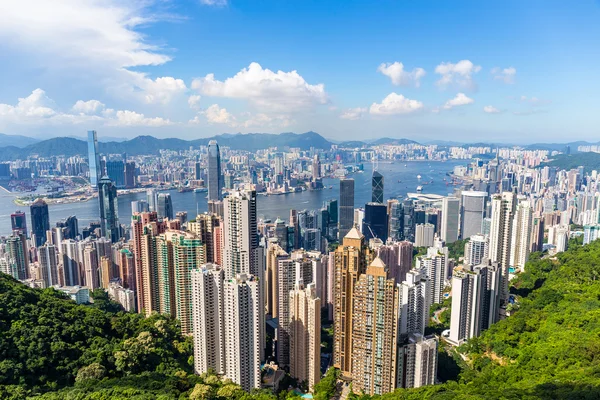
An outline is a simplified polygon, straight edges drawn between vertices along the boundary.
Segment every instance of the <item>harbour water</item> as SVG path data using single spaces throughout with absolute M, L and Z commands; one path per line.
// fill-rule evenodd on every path
M 465 160 L 453 160 L 445 162 L 432 161 L 380 163 L 377 169 L 384 177 L 384 199 L 395 198 L 402 198 L 408 193 L 415 193 L 418 185 L 423 187 L 423 193 L 446 195 L 454 190 L 445 180 L 447 172 L 451 172 L 454 166 L 467 164 Z M 339 198 L 339 179 L 323 179 L 325 189 L 316 191 L 307 191 L 283 195 L 259 196 L 257 205 L 259 217 L 273 219 L 280 217 L 287 221 L 290 209 L 319 209 L 328 199 Z M 86 202 L 63 204 L 54 204 L 49 206 L 50 222 L 52 227 L 58 221 L 74 214 L 78 219 L 80 229 L 91 222 L 100 220 L 97 198 Z M 170 192 L 172 198 L 174 211 L 188 211 L 188 218 L 193 218 L 197 211 L 204 213 L 207 209 L 206 193 L 185 192 L 181 193 L 174 190 Z M 10 214 L 19 208 L 27 213 L 27 222 L 29 229 L 31 224 L 28 207 L 19 207 L 12 202 L 16 195 L 0 190 L 0 235 L 9 235 L 11 231 Z M 363 173 L 355 173 L 349 176 L 355 179 L 355 207 L 362 207 L 367 202 L 371 201 L 371 186 L 372 164 L 365 163 Z M 121 223 L 128 224 L 131 217 L 131 201 L 147 198 L 145 193 L 135 193 L 118 196 L 119 219 Z M 416 178 L 420 175 L 421 179 Z

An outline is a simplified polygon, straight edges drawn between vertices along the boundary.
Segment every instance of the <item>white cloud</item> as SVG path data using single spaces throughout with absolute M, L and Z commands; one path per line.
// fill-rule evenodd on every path
M 392 63 L 383 63 L 378 67 L 378 71 L 384 75 L 390 78 L 394 85 L 408 85 L 413 84 L 417 87 L 421 86 L 420 85 L 420 79 L 426 75 L 425 69 L 421 68 L 414 68 L 411 72 L 404 70 L 404 65 L 400 62 L 396 62 Z
M 532 105 L 533 106 L 546 105 L 551 103 L 553 101 L 549 100 L 541 99 L 537 97 L 528 97 L 523 95 L 517 98 L 517 100 L 524 103 L 528 103 Z
M 485 113 L 495 114 L 497 113 L 501 113 L 501 110 L 493 106 L 489 105 L 488 106 L 484 106 L 484 108 L 483 109 Z
M 200 0 L 200 4 L 204 5 L 220 7 L 227 6 L 228 4 L 228 0 Z
M 392 92 L 379 103 L 374 103 L 370 106 L 369 113 L 377 115 L 385 115 L 408 114 L 421 110 L 423 107 L 423 103 L 419 101 L 409 99 L 400 94 Z
M 360 119 L 365 112 L 367 112 L 367 108 L 362 108 L 358 107 L 356 108 L 352 108 L 348 109 L 341 114 L 339 117 L 343 119 L 354 120 Z
M 16 120 L 23 119 L 40 119 L 49 118 L 56 115 L 58 113 L 53 109 L 54 103 L 46 94 L 44 90 L 39 88 L 32 91 L 32 93 L 28 96 L 23 98 L 19 98 L 16 106 L 5 104 L 0 104 L 0 116 Z
M 514 84 L 515 82 L 516 70 L 514 67 L 510 67 L 502 69 L 498 67 L 494 67 L 496 68 L 492 68 L 491 72 L 494 77 L 495 80 L 502 80 L 504 83 L 509 84 Z
M 190 108 L 194 109 L 198 109 L 199 107 L 199 103 L 201 99 L 201 96 L 199 95 L 190 95 L 188 99 L 188 104 Z
M 187 122 L 190 124 L 200 124 L 205 121 L 199 116 L 203 115 L 209 124 L 222 124 L 236 128 L 253 128 L 258 127 L 263 128 L 276 127 L 281 128 L 289 126 L 293 121 L 285 115 L 268 115 L 263 113 L 253 114 L 249 112 L 243 112 L 237 116 L 231 113 L 225 108 L 220 107 L 218 104 L 214 104 L 203 110 L 199 114 Z
M 441 77 L 437 82 L 438 85 L 443 88 L 453 85 L 470 89 L 474 89 L 476 86 L 472 78 L 473 75 L 481 70 L 481 66 L 474 65 L 470 60 L 462 60 L 456 63 L 444 62 L 438 65 L 435 69 L 435 73 L 441 75 Z
M 467 97 L 464 93 L 460 92 L 462 93 L 457 93 L 457 94 L 454 98 L 447 101 L 442 107 L 444 109 L 448 110 L 453 108 L 454 107 L 466 105 L 474 103 L 474 99 Z
M 119 126 L 138 126 L 159 127 L 173 124 L 170 120 L 161 118 L 160 117 L 148 118 L 143 114 L 132 111 L 126 110 L 121 110 L 116 112 L 116 119 L 109 121 L 108 125 Z
M 72 112 L 73 111 L 82 115 L 93 115 L 99 113 L 105 109 L 105 104 L 97 100 L 90 100 L 88 101 L 78 100 L 72 108 Z
M 248 67 L 243 69 L 234 76 L 222 81 L 216 80 L 214 74 L 208 74 L 203 78 L 193 79 L 192 88 L 207 96 L 244 99 L 248 100 L 252 105 L 264 111 L 291 112 L 312 107 L 319 104 L 327 103 L 328 97 L 323 84 L 310 84 L 296 71 L 286 72 L 280 71 L 274 72 L 268 69 L 263 69 L 260 64 L 253 62 Z
M 142 88 L 145 92 L 145 101 L 148 103 L 152 103 L 169 104 L 174 97 L 184 93 L 187 91 L 187 87 L 182 79 L 178 79 L 171 77 L 160 77 L 153 80 L 143 77 L 142 76 L 141 81 Z
M 224 108 L 220 108 L 218 104 L 213 104 L 206 109 L 203 113 L 209 123 L 214 124 L 236 124 L 236 118 Z

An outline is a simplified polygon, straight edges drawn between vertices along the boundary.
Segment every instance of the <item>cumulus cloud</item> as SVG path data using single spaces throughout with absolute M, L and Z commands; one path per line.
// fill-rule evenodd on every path
M 198 109 L 199 107 L 199 103 L 201 99 L 201 96 L 199 95 L 190 95 L 188 99 L 188 104 L 190 108 L 194 109 Z
M 108 121 L 108 124 L 114 126 L 136 126 L 159 127 L 173 124 L 169 119 L 164 119 L 159 117 L 149 118 L 143 114 L 128 110 L 121 110 L 116 112 L 116 118 Z
M 56 115 L 58 113 L 53 109 L 54 103 L 47 95 L 45 91 L 37 87 L 29 96 L 23 98 L 19 98 L 17 104 L 14 106 L 7 104 L 0 104 L 0 116 L 16 120 L 23 119 L 40 119 L 49 118 Z
M 88 101 L 78 100 L 72 108 L 72 111 L 82 115 L 93 115 L 99 113 L 105 109 L 105 104 L 97 100 L 90 100 Z
M 351 108 L 344 111 L 340 116 L 340 118 L 345 119 L 352 120 L 356 120 L 361 118 L 363 114 L 367 112 L 366 108 L 357 107 L 355 108 Z
M 496 67 L 492 68 L 491 72 L 495 80 L 500 80 L 507 84 L 515 84 L 516 69 L 513 67 L 503 68 Z
M 483 109 L 485 113 L 495 114 L 500 112 L 502 111 L 497 108 L 493 106 L 489 105 L 484 107 Z
M 393 85 L 407 85 L 414 84 L 416 88 L 420 86 L 420 79 L 426 75 L 425 69 L 421 68 L 415 68 L 411 71 L 405 70 L 403 63 L 399 62 L 392 63 L 382 63 L 378 68 L 378 72 L 380 72 L 391 79 Z
M 145 92 L 145 101 L 148 103 L 153 103 L 168 104 L 176 96 L 184 93 L 187 91 L 187 87 L 182 79 L 178 79 L 171 77 L 160 77 L 154 80 L 148 78 L 144 77 L 141 77 L 143 88 Z
M 232 114 L 228 112 L 226 108 L 222 108 L 217 104 L 213 104 L 206 109 L 203 113 L 209 123 L 214 124 L 232 124 L 236 123 L 236 119 Z
M 259 113 L 255 114 L 248 112 L 244 112 L 236 116 L 226 109 L 221 107 L 217 104 L 214 104 L 203 110 L 199 114 L 189 121 L 190 124 L 199 124 L 203 122 L 200 116 L 203 115 L 209 124 L 221 124 L 236 128 L 252 128 L 256 127 L 265 128 L 276 127 L 281 128 L 289 126 L 293 121 L 285 115 L 268 115 L 264 113 Z
M 257 108 L 264 111 L 289 112 L 310 108 L 316 105 L 327 103 L 328 97 L 323 84 L 310 84 L 296 71 L 286 72 L 280 71 L 274 72 L 268 69 L 263 69 L 260 64 L 253 62 L 248 67 L 243 69 L 234 76 L 222 81 L 217 80 L 212 73 L 202 78 L 194 79 L 192 83 L 192 88 L 197 90 L 205 96 L 244 99 Z
M 440 75 L 441 77 L 437 82 L 438 86 L 445 88 L 452 85 L 470 89 L 474 89 L 476 86 L 473 80 L 472 76 L 481 70 L 481 66 L 475 65 L 469 60 L 462 60 L 456 63 L 444 62 L 435 67 L 435 73 Z
M 448 110 L 458 106 L 461 106 L 470 104 L 474 103 L 474 99 L 467 97 L 464 93 L 460 92 L 462 93 L 457 93 L 457 95 L 453 98 L 447 101 L 446 102 L 442 107 L 444 109 Z
M 419 101 L 409 99 L 400 94 L 393 92 L 383 99 L 381 103 L 374 103 L 370 106 L 369 113 L 376 115 L 388 115 L 409 114 L 421 110 L 423 107 L 423 103 Z

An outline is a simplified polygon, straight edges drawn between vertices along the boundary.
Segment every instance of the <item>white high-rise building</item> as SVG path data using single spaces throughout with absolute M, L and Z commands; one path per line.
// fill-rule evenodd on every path
M 417 224 L 415 231 L 415 247 L 429 247 L 433 246 L 434 242 L 434 234 L 435 228 L 433 224 L 425 223 L 427 224 Z
M 264 330 L 261 326 L 261 315 L 264 315 L 264 305 L 262 299 L 260 287 L 262 284 L 253 275 L 239 274 L 234 279 L 226 280 L 224 284 L 224 334 L 225 376 L 241 386 L 246 391 L 261 387 L 261 373 L 260 366 L 263 352 Z
M 489 258 L 489 238 L 484 235 L 473 235 L 465 245 L 464 256 L 464 265 L 478 265 L 482 263 Z
M 458 345 L 471 338 L 477 337 L 492 324 L 497 321 L 498 312 L 501 269 L 497 265 L 487 265 L 487 264 L 455 270 L 452 280 L 452 298 L 451 319 L 449 341 Z
M 289 328 L 290 346 L 290 375 L 294 378 L 301 382 L 306 382 L 311 393 L 315 384 L 319 382 L 320 378 L 320 362 L 321 356 L 320 345 L 321 323 L 321 299 L 317 297 L 315 284 L 310 284 L 304 287 L 302 281 L 298 281 L 289 295 L 290 299 Z
M 445 197 L 442 201 L 441 231 L 440 233 L 441 239 L 448 243 L 453 243 L 458 239 L 459 233 L 460 200 L 458 198 L 450 197 Z
M 397 387 L 412 388 L 416 388 L 428 385 L 432 385 L 436 383 L 438 357 L 437 352 L 438 342 L 435 336 L 426 337 L 420 334 L 414 334 L 410 336 L 408 343 L 400 348 L 399 363 Z
M 406 273 L 406 280 L 398 285 L 399 307 L 399 337 L 406 337 L 411 334 L 416 333 L 423 334 L 428 323 L 429 315 L 429 285 L 427 276 L 418 270 L 412 270 Z
M 510 257 L 512 245 L 512 235 L 513 219 L 515 212 L 515 194 L 511 192 L 504 192 L 500 195 L 496 195 L 492 197 L 491 225 L 490 229 L 489 256 L 491 262 L 497 262 L 501 265 L 503 272 L 502 295 L 502 300 L 505 304 L 508 300 L 508 279 L 510 263 Z
M 191 272 L 192 280 L 192 295 L 194 354 L 194 368 L 197 375 L 212 370 L 219 374 L 226 374 L 225 363 L 224 309 L 223 305 L 224 301 L 223 287 L 224 283 L 224 271 L 220 266 L 213 264 L 205 264 L 200 269 L 196 269 Z
M 447 273 L 449 267 L 448 258 L 448 248 L 443 246 L 442 241 L 436 241 L 433 247 L 429 247 L 426 255 L 418 257 L 417 256 L 416 269 L 421 270 L 429 279 L 429 287 L 430 285 L 428 306 L 435 304 L 442 303 L 443 299 L 443 294 Z
M 278 261 L 278 291 L 277 289 L 278 305 L 277 313 L 278 319 L 277 344 L 277 359 L 278 363 L 281 367 L 288 366 L 290 361 L 290 300 L 290 292 L 294 289 L 294 285 L 296 281 L 296 262 L 291 259 L 283 259 Z
M 83 257 L 84 283 L 90 290 L 93 290 L 100 287 L 100 284 L 97 253 L 95 247 L 91 244 L 85 246 Z
M 530 202 L 526 200 L 521 200 L 516 208 L 516 213 L 513 220 L 512 235 L 511 258 L 510 266 L 520 268 L 522 272 L 530 254 L 530 245 L 532 226 L 532 220 L 533 210 Z
M 42 273 L 42 278 L 45 283 L 45 287 L 49 287 L 60 284 L 58 279 L 57 256 L 57 247 L 53 245 L 46 243 L 46 244 L 38 248 L 39 262 Z

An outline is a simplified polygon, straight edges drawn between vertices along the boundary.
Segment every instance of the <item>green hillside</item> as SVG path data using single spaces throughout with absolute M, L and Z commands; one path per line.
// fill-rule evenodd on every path
M 566 170 L 575 169 L 582 165 L 588 173 L 594 170 L 600 170 L 600 154 L 590 152 L 588 153 L 579 153 L 567 155 L 568 154 L 559 154 L 553 157 L 553 159 L 542 164 L 541 167 L 546 166 L 555 167 Z
M 168 317 L 156 315 L 146 319 L 139 315 L 120 312 L 104 297 L 98 298 L 94 306 L 77 305 L 52 289 L 33 290 L 4 275 L 0 275 L 0 398 L 78 399 L 277 399 L 275 395 L 262 392 L 246 394 L 235 385 L 211 375 L 199 377 L 192 374 L 191 340 L 182 337 L 176 322 Z M 494 325 L 478 339 L 470 341 L 460 349 L 465 358 L 458 380 L 413 390 L 401 390 L 379 397 L 387 399 L 600 399 L 600 240 L 584 247 L 575 246 L 555 259 L 542 258 L 536 253 L 510 291 L 520 297 L 520 307 L 511 317 Z M 328 374 L 314 397 L 323 400 L 333 393 L 334 375 Z M 288 392 L 278 398 L 293 397 Z M 355 395 L 350 398 L 370 398 Z

